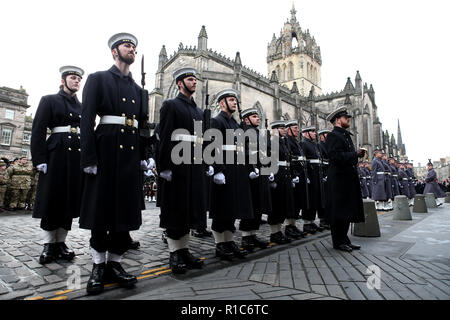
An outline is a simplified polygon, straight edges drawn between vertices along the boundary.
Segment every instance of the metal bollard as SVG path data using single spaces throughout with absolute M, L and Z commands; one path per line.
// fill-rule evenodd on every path
M 414 201 L 413 212 L 416 213 L 428 213 L 427 206 L 425 202 L 425 196 L 422 194 L 416 194 L 414 197 Z
M 425 196 L 425 201 L 427 208 L 437 208 L 437 204 L 436 202 L 435 195 L 432 193 L 427 193 Z
M 381 235 L 378 219 L 378 217 L 374 201 L 369 199 L 363 199 L 364 212 L 365 218 L 365 222 L 361 223 L 354 223 L 353 235 L 363 237 L 380 237 Z
M 409 204 L 407 197 L 403 195 L 397 195 L 399 196 L 395 196 L 394 200 L 393 209 L 393 220 L 412 220 L 411 211 L 410 213 Z

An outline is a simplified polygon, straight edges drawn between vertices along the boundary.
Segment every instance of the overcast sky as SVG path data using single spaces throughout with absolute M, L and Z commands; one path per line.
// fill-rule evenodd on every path
M 313 1 L 287 0 L 229 0 L 225 1 L 203 0 L 138 1 L 133 0 L 85 1 L 52 1 L 48 0 L 32 1 L 2 1 L 0 17 L 0 33 L 3 40 L 0 52 L 0 85 L 17 89 L 23 86 L 29 95 L 29 113 L 34 115 L 41 96 L 57 92 L 60 80 L 59 67 L 68 64 L 81 66 L 88 73 L 108 69 L 113 63 L 107 43 L 110 36 L 118 32 L 130 32 L 139 38 L 137 61 L 145 53 L 148 90 L 152 91 L 160 48 L 165 44 L 169 57 L 178 47 L 179 43 L 195 46 L 202 25 L 206 26 L 209 47 L 231 58 L 239 51 L 244 65 L 267 76 L 267 45 L 275 32 L 277 38 L 294 2 L 302 30 L 309 29 L 321 48 L 322 60 L 322 88 L 324 93 L 343 90 L 348 76 L 353 81 L 358 69 L 363 81 L 373 85 L 380 119 L 386 129 L 397 138 L 397 119 L 400 119 L 403 140 L 410 159 L 423 164 L 430 158 L 434 160 L 450 155 L 449 131 L 450 115 L 448 98 L 450 69 L 449 20 L 450 2 L 446 0 L 411 1 L 401 0 L 317 0 Z M 131 66 L 135 78 L 140 84 L 140 63 Z

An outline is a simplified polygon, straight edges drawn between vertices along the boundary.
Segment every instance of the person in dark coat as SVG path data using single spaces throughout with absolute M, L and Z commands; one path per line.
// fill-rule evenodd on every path
M 330 164 L 328 170 L 328 195 L 327 199 L 331 229 L 333 247 L 338 250 L 349 252 L 360 249 L 359 245 L 352 244 L 347 235 L 349 229 L 350 223 L 355 223 L 364 222 L 364 212 L 360 186 L 357 169 L 358 158 L 362 158 L 365 154 L 365 150 L 359 148 L 356 152 L 351 137 L 351 133 L 345 129 L 350 128 L 350 121 L 351 115 L 349 115 L 346 107 L 341 107 L 336 110 L 327 116 L 327 120 L 334 124 L 334 130 L 328 134 L 326 145 L 328 152 Z
M 235 219 L 253 219 L 253 213 L 252 198 L 249 179 L 250 175 L 258 175 L 258 173 L 253 171 L 249 172 L 249 168 L 244 164 L 237 161 L 239 155 L 245 157 L 243 140 L 239 145 L 237 141 L 238 130 L 242 132 L 237 121 L 233 118 L 233 114 L 237 109 L 239 93 L 235 90 L 231 89 L 226 89 L 216 94 L 216 100 L 221 110 L 217 116 L 211 119 L 211 129 L 216 129 L 216 132 L 221 134 L 222 140 L 216 147 L 215 157 L 221 157 L 222 161 L 215 161 L 213 165 L 215 174 L 213 178 L 213 184 L 211 188 L 211 199 L 209 216 L 213 221 L 211 227 L 216 245 L 216 256 L 224 260 L 232 260 L 233 257 L 242 258 L 249 252 L 245 250 L 241 250 L 233 240 L 233 234 L 235 231 Z M 227 139 L 227 129 L 229 133 L 234 133 L 234 136 Z
M 330 230 L 330 226 L 327 220 L 327 209 L 326 205 L 327 201 L 326 199 L 327 195 L 328 170 L 329 163 L 329 159 L 328 152 L 326 148 L 326 143 L 327 135 L 332 131 L 328 129 L 323 129 L 318 131 L 319 136 L 319 140 L 318 144 L 320 155 L 320 159 L 322 163 L 320 167 L 323 173 L 322 174 L 323 187 L 322 202 L 325 206 L 323 209 L 319 209 L 319 217 L 321 217 L 319 226 L 325 229 Z
M 384 166 L 382 160 L 382 150 L 377 147 L 374 151 L 374 156 L 372 162 L 372 170 L 371 174 L 372 186 L 372 200 L 374 200 L 376 204 L 376 209 L 380 211 L 385 211 L 386 203 L 388 199 L 386 192 L 386 178 Z
M 322 195 L 324 192 L 324 183 L 321 170 L 321 165 L 320 154 L 316 142 L 316 130 L 315 126 L 310 126 L 302 129 L 303 138 L 301 144 L 303 150 L 307 159 L 308 165 L 308 171 L 310 183 L 309 186 L 309 207 L 302 210 L 302 218 L 304 222 L 303 230 L 309 233 L 313 233 L 317 231 L 323 231 L 325 228 L 314 223 L 316 219 L 316 212 L 318 215 L 319 219 L 323 219 L 323 212 L 324 204 L 322 201 Z
M 399 164 L 400 167 L 398 171 L 399 181 L 399 185 L 400 193 L 401 195 L 405 195 L 409 200 L 412 198 L 410 194 L 409 184 L 408 180 L 409 182 L 408 176 L 405 171 L 405 165 L 403 162 Z
M 386 189 L 387 201 L 385 204 L 384 210 L 387 211 L 393 210 L 393 206 L 392 202 L 393 196 L 393 191 L 392 174 L 391 169 L 388 163 L 387 159 L 387 155 L 383 150 L 382 155 L 382 162 L 384 169 L 386 182 L 385 187 Z
M 416 179 L 414 175 L 412 160 L 411 160 L 406 163 L 407 166 L 406 171 L 406 172 L 408 176 L 409 182 L 408 180 L 410 190 L 410 194 L 412 198 L 412 199 L 410 202 L 411 205 L 415 204 L 414 203 L 414 197 L 416 193 L 415 188 L 415 181 Z M 422 189 L 422 194 L 424 194 L 424 192 Z
M 368 160 L 367 159 L 364 163 L 364 170 L 366 174 L 366 182 L 368 190 L 370 200 L 372 197 L 372 182 L 371 169 L 370 169 Z
M 108 42 L 115 63 L 109 70 L 97 72 L 89 75 L 83 93 L 83 105 L 81 123 L 81 166 L 85 174 L 79 223 L 81 228 L 91 230 L 90 244 L 93 257 L 93 269 L 87 285 L 87 293 L 98 293 L 103 291 L 105 282 L 115 282 L 124 287 L 133 286 L 137 281 L 136 277 L 126 273 L 120 263 L 122 256 L 130 245 L 130 231 L 138 230 L 142 221 L 141 212 L 145 207 L 142 189 L 143 181 L 142 171 L 148 169 L 145 160 L 145 149 L 141 144 L 139 129 L 145 127 L 147 119 L 143 100 L 145 93 L 134 81 L 129 69 L 135 58 L 135 49 L 138 41 L 132 34 L 120 33 L 111 37 Z M 96 116 L 100 116 L 100 121 L 94 131 Z
M 296 222 L 300 217 L 300 211 L 307 208 L 306 188 L 308 188 L 307 169 L 303 166 L 307 166 L 305 155 L 298 139 L 300 131 L 298 121 L 296 120 L 289 120 L 285 122 L 287 134 L 283 137 L 285 138 L 288 146 L 288 152 L 290 152 L 290 169 L 292 178 L 298 177 L 298 181 L 293 189 L 295 210 L 293 216 L 287 214 L 285 222 L 285 236 L 295 240 L 306 237 L 307 233 L 301 230 L 297 227 Z
M 390 168 L 392 175 L 393 196 L 394 199 L 396 195 L 400 195 L 399 187 L 398 172 L 396 160 L 391 154 L 388 160 Z
M 195 92 L 197 83 L 196 70 L 190 67 L 185 67 L 175 71 L 173 75 L 174 80 L 179 89 L 179 95 L 174 99 L 164 100 L 160 112 L 160 121 L 157 165 L 159 169 L 160 181 L 158 188 L 161 209 L 160 220 L 160 227 L 165 228 L 170 255 L 169 262 L 170 267 L 174 273 L 185 273 L 187 269 L 201 268 L 203 264 L 201 260 L 190 253 L 189 246 L 190 229 L 194 228 L 194 224 L 201 219 L 206 212 L 206 198 L 205 191 L 207 181 L 206 177 L 214 174 L 212 166 L 208 168 L 202 160 L 196 158 L 196 149 L 203 150 L 202 129 L 203 112 L 196 104 L 192 97 Z M 172 151 L 182 146 L 183 157 L 188 157 L 180 163 L 173 159 Z M 184 155 L 185 151 L 189 154 Z
M 433 167 L 433 165 L 430 160 L 428 164 L 427 163 L 427 168 L 428 172 L 425 181 L 426 184 L 424 190 L 424 195 L 428 193 L 433 193 L 436 199 L 437 205 L 439 206 L 443 204 L 444 202 L 443 200 L 438 198 L 444 198 L 447 196 L 446 195 L 439 186 L 437 182 L 438 181 L 436 172 L 435 171 Z
M 360 161 L 358 164 L 358 173 L 360 182 L 361 192 L 362 196 L 364 199 L 368 197 L 369 195 L 366 182 L 366 173 L 364 169 L 364 163 Z
M 252 219 L 240 219 L 239 229 L 242 233 L 242 239 L 241 246 L 250 253 L 256 248 L 264 249 L 270 244 L 257 236 L 260 226 L 261 218 L 262 214 L 269 214 L 272 208 L 272 204 L 269 183 L 274 181 L 274 177 L 273 173 L 269 175 L 261 175 L 262 168 L 261 157 L 261 153 L 265 152 L 260 143 L 260 139 L 268 137 L 264 135 L 261 136 L 259 131 L 260 119 L 257 107 L 243 110 L 241 114 L 243 119 L 241 126 L 243 130 L 254 134 L 256 141 L 246 141 L 246 161 L 249 171 L 256 173 L 249 175 L 252 199 L 253 215 Z M 251 156 L 255 156 L 255 161 L 251 162 Z
M 44 231 L 44 249 L 39 259 L 40 264 L 50 263 L 59 257 L 70 261 L 75 255 L 73 250 L 69 249 L 65 243 L 68 232 L 71 228 L 73 218 L 79 217 L 81 189 L 80 148 L 80 131 L 79 126 L 82 107 L 76 96 L 84 71 L 76 66 L 65 66 L 60 68 L 61 76 L 61 84 L 60 91 L 56 94 L 42 97 L 38 107 L 33 121 L 31 141 L 31 151 L 33 164 L 39 172 L 39 176 L 33 213 L 33 218 L 41 218 L 41 227 Z M 51 131 L 51 135 L 46 140 L 48 127 Z
M 286 227 L 284 234 L 282 231 L 282 225 L 288 217 L 295 217 L 297 213 L 295 208 L 294 191 L 296 183 L 299 183 L 299 178 L 293 175 L 294 171 L 290 170 L 291 166 L 290 156 L 291 152 L 287 139 L 287 135 L 285 121 L 281 120 L 277 120 L 269 124 L 272 130 L 271 142 L 278 140 L 278 170 L 275 174 L 275 180 L 270 184 L 271 188 L 272 209 L 268 216 L 268 222 L 270 230 L 270 242 L 281 244 L 286 244 L 291 242 L 291 238 L 286 235 Z M 275 152 L 273 147 L 270 152 Z M 272 142 L 272 147 L 275 146 Z

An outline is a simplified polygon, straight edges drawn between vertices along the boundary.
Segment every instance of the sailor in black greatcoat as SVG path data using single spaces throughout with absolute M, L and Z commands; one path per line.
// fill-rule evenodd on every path
M 322 196 L 324 184 L 321 169 L 322 162 L 320 158 L 320 154 L 316 142 L 316 130 L 315 126 L 310 126 L 302 129 L 303 137 L 301 144 L 308 162 L 308 171 L 310 183 L 309 194 L 309 208 L 302 210 L 302 218 L 304 222 L 303 230 L 309 233 L 313 233 L 317 231 L 323 231 L 325 228 L 314 223 L 317 211 L 319 219 L 323 219 L 323 211 L 324 205 L 322 201 Z
M 253 219 L 253 213 L 252 199 L 250 187 L 249 176 L 251 173 L 245 163 L 238 163 L 238 156 L 245 156 L 244 143 L 238 144 L 237 134 L 238 135 L 243 133 L 233 115 L 237 108 L 239 93 L 235 90 L 231 89 L 227 89 L 220 92 L 216 95 L 216 100 L 221 109 L 220 113 L 215 117 L 211 119 L 211 129 L 218 129 L 223 139 L 222 144 L 218 144 L 216 150 L 216 155 L 222 156 L 222 165 L 216 161 L 213 166 L 215 173 L 211 190 L 210 217 L 212 221 L 211 227 L 216 245 L 216 255 L 222 259 L 226 260 L 230 260 L 234 257 L 243 258 L 248 252 L 245 250 L 241 251 L 237 245 L 233 240 L 233 233 L 235 230 L 235 219 Z M 229 132 L 229 140 L 226 132 Z
M 278 140 L 278 170 L 275 175 L 275 181 L 271 183 L 272 210 L 268 216 L 268 222 L 270 229 L 270 241 L 279 244 L 286 244 L 291 242 L 291 238 L 287 236 L 282 231 L 282 225 L 288 217 L 295 217 L 296 213 L 294 197 L 294 192 L 295 184 L 299 182 L 299 178 L 293 175 L 294 171 L 291 171 L 291 162 L 289 145 L 287 139 L 287 132 L 284 120 L 278 120 L 271 123 L 270 126 L 272 128 L 271 149 L 271 153 L 276 152 L 272 146 L 277 145 L 272 142 Z
M 287 133 L 285 137 L 290 155 L 291 164 L 290 169 L 292 176 L 297 177 L 299 181 L 295 185 L 293 190 L 295 207 L 294 215 L 286 217 L 285 224 L 285 235 L 290 238 L 297 239 L 305 237 L 307 233 L 299 229 L 296 224 L 296 220 L 300 218 L 300 210 L 307 208 L 307 191 L 309 179 L 308 180 L 307 168 L 306 158 L 299 141 L 298 142 L 299 132 L 299 125 L 297 120 L 287 120 L 285 123 Z
M 80 146 L 80 131 L 79 126 L 81 115 L 81 105 L 76 96 L 84 71 L 78 67 L 70 66 L 65 66 L 60 68 L 62 80 L 60 90 L 57 94 L 45 96 L 40 101 L 33 123 L 31 141 L 31 152 L 34 166 L 40 171 L 33 213 L 33 218 L 41 218 L 41 227 L 44 231 L 44 249 L 39 259 L 40 264 L 48 263 L 59 257 L 70 261 L 75 256 L 74 252 L 66 246 L 65 241 L 68 232 L 71 228 L 73 218 L 79 217 L 79 207 L 81 191 Z M 51 129 L 51 135 L 47 139 L 47 129 Z
M 81 122 L 81 166 L 85 174 L 85 178 L 81 204 L 80 228 L 91 230 L 90 244 L 93 256 L 93 270 L 87 285 L 87 293 L 98 293 L 103 291 L 105 281 L 117 282 L 122 286 L 132 286 L 137 281 L 136 277 L 125 272 L 120 263 L 121 257 L 129 247 L 130 243 L 129 231 L 138 230 L 142 222 L 141 213 L 145 206 L 142 188 L 143 170 L 148 170 L 145 161 L 145 148 L 141 146 L 140 131 L 145 126 L 147 119 L 145 110 L 148 106 L 143 104 L 144 91 L 135 83 L 129 70 L 130 65 L 134 62 L 137 40 L 132 34 L 120 33 L 111 37 L 108 42 L 115 64 L 108 70 L 89 75 L 83 93 L 83 106 Z M 100 116 L 100 121 L 94 131 L 96 116 Z
M 185 67 L 175 71 L 173 75 L 174 80 L 180 91 L 177 97 L 163 102 L 160 112 L 159 137 L 157 164 L 160 178 L 158 188 L 159 206 L 161 207 L 160 222 L 160 227 L 165 228 L 170 255 L 169 262 L 170 267 L 174 273 L 185 273 L 188 268 L 201 268 L 204 262 L 193 256 L 190 252 L 188 247 L 190 230 L 197 222 L 205 218 L 207 201 L 205 192 L 207 180 L 207 175 L 211 176 L 214 172 L 211 166 L 207 167 L 201 159 L 197 159 L 195 149 L 203 150 L 202 131 L 203 112 L 196 104 L 192 97 L 196 89 L 197 81 L 195 68 Z M 180 163 L 174 159 L 172 153 L 175 147 L 183 147 L 183 156 L 187 160 Z M 189 154 L 184 154 L 185 150 Z
M 239 230 L 242 230 L 242 247 L 247 251 L 252 252 L 256 246 L 262 249 L 266 248 L 270 243 L 257 237 L 257 233 L 259 229 L 262 214 L 269 214 L 272 208 L 272 204 L 269 183 L 274 181 L 274 176 L 272 172 L 270 175 L 261 175 L 262 167 L 261 158 L 268 149 L 261 146 L 260 139 L 269 137 L 266 135 L 260 135 L 259 124 L 260 126 L 260 118 L 257 108 L 251 108 L 243 110 L 241 114 L 243 119 L 241 126 L 244 131 L 254 134 L 255 141 L 246 141 L 246 162 L 251 172 L 249 176 L 252 199 L 253 213 L 253 219 L 240 219 Z M 255 160 L 252 164 L 250 159 Z
M 351 133 L 347 130 L 350 126 L 350 121 L 351 115 L 349 115 L 346 107 L 341 107 L 336 110 L 327 116 L 327 120 L 334 124 L 334 130 L 328 134 L 326 144 L 329 157 L 328 182 L 327 205 L 331 227 L 332 240 L 334 248 L 342 251 L 351 252 L 349 251 L 360 249 L 360 245 L 352 244 L 347 235 L 349 230 L 350 223 L 364 222 L 364 212 L 359 179 L 357 169 L 358 158 L 362 158 L 365 154 L 365 150 L 359 148 L 356 152 L 351 137 Z
M 318 147 L 320 154 L 321 165 L 320 168 L 322 170 L 323 192 L 321 195 L 322 201 L 324 208 L 318 210 L 319 212 L 320 223 L 319 226 L 325 229 L 330 230 L 330 226 L 328 220 L 327 205 L 326 207 L 327 201 L 327 191 L 328 175 L 329 159 L 328 152 L 326 148 L 326 143 L 327 135 L 332 131 L 328 129 L 323 129 L 318 131 L 319 137 Z

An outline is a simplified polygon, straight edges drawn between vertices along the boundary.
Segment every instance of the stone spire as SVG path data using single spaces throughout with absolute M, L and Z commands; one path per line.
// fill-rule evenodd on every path
M 401 132 L 400 123 L 398 118 L 398 124 L 397 141 L 397 149 L 400 151 L 401 155 L 405 155 L 406 153 L 406 149 L 404 144 L 403 144 Z
M 203 25 L 199 34 L 198 39 L 198 50 L 205 51 L 207 50 L 207 41 L 208 37 L 207 35 L 205 26 Z
M 297 12 L 295 8 L 294 3 L 292 3 L 292 9 L 290 10 L 291 16 L 291 23 L 296 22 L 296 14 Z
M 355 89 L 351 80 L 349 76 L 347 79 L 347 80 L 346 84 L 344 88 L 344 92 L 353 92 Z
M 293 93 L 298 94 L 299 92 L 297 85 L 297 83 L 295 82 L 293 82 L 292 89 L 291 88 L 291 93 Z
M 355 79 L 355 91 L 356 89 L 359 93 L 361 91 L 362 85 L 362 80 L 358 69 Z
M 161 69 L 165 64 L 168 60 L 167 54 L 166 50 L 165 45 L 163 45 L 159 54 L 158 70 L 159 69 Z
M 273 70 L 271 76 L 270 81 L 271 83 L 276 82 L 278 82 L 278 78 L 276 72 L 274 71 Z

